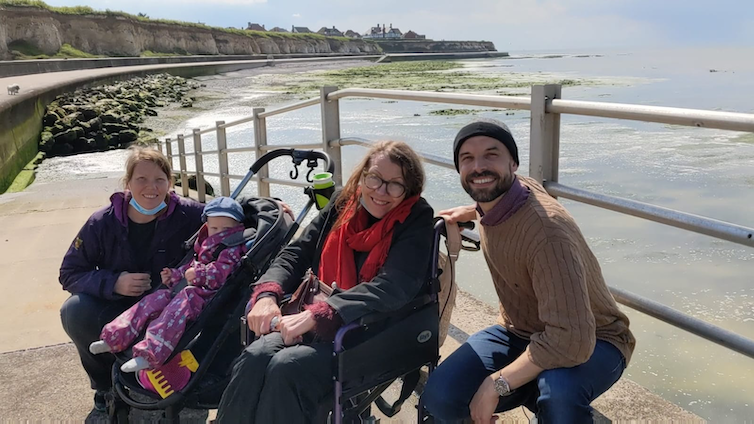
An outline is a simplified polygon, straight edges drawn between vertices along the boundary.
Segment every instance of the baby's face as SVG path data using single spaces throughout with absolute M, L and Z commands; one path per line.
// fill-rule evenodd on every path
M 223 231 L 230 229 L 240 224 L 239 222 L 232 218 L 227 217 L 223 216 L 211 216 L 207 218 L 208 235 L 212 236 Z

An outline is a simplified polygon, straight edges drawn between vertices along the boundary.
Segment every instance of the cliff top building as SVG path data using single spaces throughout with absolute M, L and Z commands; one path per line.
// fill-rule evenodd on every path
M 343 33 L 337 29 L 334 25 L 332 28 L 322 27 L 317 33 L 322 35 L 329 36 L 333 36 L 342 37 Z
M 375 27 L 372 27 L 361 37 L 367 39 L 398 39 L 402 38 L 402 32 L 397 28 L 393 28 L 391 23 L 389 29 L 383 24 L 381 28 L 379 24 Z
M 404 35 L 403 33 L 403 38 L 406 39 L 411 39 L 422 40 L 426 39 L 426 36 L 424 35 L 417 34 L 417 33 L 411 30 L 407 31 Z

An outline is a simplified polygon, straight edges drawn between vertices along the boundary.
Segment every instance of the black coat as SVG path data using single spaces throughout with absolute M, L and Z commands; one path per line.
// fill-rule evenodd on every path
M 345 323 L 353 322 L 365 315 L 375 312 L 387 313 L 398 310 L 415 298 L 428 279 L 433 235 L 433 210 L 424 198 L 420 198 L 413 206 L 409 215 L 403 223 L 397 223 L 394 228 L 392 243 L 385 263 L 378 273 L 371 281 L 359 284 L 348 290 L 336 293 L 327 301 Z M 294 292 L 302 282 L 303 276 L 309 268 L 317 272 L 325 240 L 338 216 L 333 206 L 336 195 L 333 199 L 303 231 L 299 238 L 281 252 L 268 270 L 258 281 L 263 282 L 276 282 L 281 285 L 284 293 L 289 294 Z M 356 252 L 355 258 L 358 273 L 367 255 Z

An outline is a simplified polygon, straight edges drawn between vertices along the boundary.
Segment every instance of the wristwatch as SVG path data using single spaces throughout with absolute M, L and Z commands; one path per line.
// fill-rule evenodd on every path
M 511 394 L 513 390 L 511 388 L 509 384 L 501 374 L 494 381 L 494 387 L 499 396 L 504 397 L 502 396 L 507 396 Z

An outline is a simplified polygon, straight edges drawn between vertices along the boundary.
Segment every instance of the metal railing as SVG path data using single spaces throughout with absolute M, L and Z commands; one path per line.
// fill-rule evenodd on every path
M 738 131 L 754 132 L 754 114 L 748 114 L 638 105 L 561 100 L 561 85 L 532 86 L 531 97 L 482 95 L 350 88 L 339 90 L 335 87 L 321 87 L 320 96 L 268 111 L 262 108 L 254 108 L 252 116 L 227 123 L 219 120 L 213 128 L 193 130 L 194 153 L 199 201 L 205 202 L 204 176 L 220 177 L 221 195 L 230 195 L 230 179 L 242 179 L 243 175 L 231 175 L 228 169 L 228 153 L 255 152 L 258 157 L 266 151 L 278 148 L 296 148 L 321 149 L 329 154 L 335 165 L 334 179 L 337 185 L 342 185 L 341 147 L 354 145 L 368 147 L 373 143 L 369 140 L 353 137 L 341 138 L 339 100 L 350 97 L 361 97 L 467 105 L 524 110 L 531 110 L 530 155 L 529 176 L 539 181 L 552 196 L 564 198 L 748 246 L 754 248 L 754 229 L 734 224 L 618 197 L 601 194 L 563 185 L 558 182 L 559 160 L 560 114 L 569 114 Z M 611 286 L 611 292 L 619 303 L 754 359 L 754 341 L 651 300 Z M 274 116 L 320 104 L 322 124 L 322 142 L 314 144 L 282 145 L 267 146 L 266 119 Z M 250 122 L 254 125 L 254 146 L 228 149 L 225 129 Z M 167 139 L 164 145 L 168 158 L 178 157 L 183 195 L 189 194 L 184 135 L 178 135 L 178 155 L 173 154 L 171 140 Z M 266 169 L 256 176 L 260 196 L 269 196 L 271 184 L 300 186 L 301 183 L 270 178 Z M 424 162 L 455 170 L 452 160 L 420 152 Z M 219 173 L 203 172 L 203 155 L 216 154 L 219 159 Z M 213 132 L 217 135 L 217 151 L 201 151 L 201 135 Z

